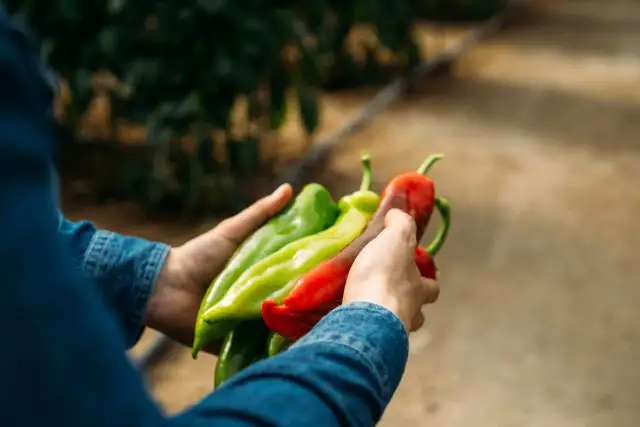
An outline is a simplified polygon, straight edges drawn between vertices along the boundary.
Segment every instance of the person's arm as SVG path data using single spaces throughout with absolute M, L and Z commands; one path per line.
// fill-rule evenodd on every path
M 60 214 L 59 231 L 85 274 L 90 277 L 113 312 L 125 334 L 127 347 L 131 347 L 137 341 L 144 326 L 144 317 L 148 301 L 170 249 L 169 245 L 131 236 L 126 236 L 106 230 L 99 230 L 89 221 L 70 222 Z
M 160 426 L 168 424 L 146 394 L 141 379 L 125 357 L 124 337 L 103 302 L 84 280 L 58 230 L 58 218 L 51 190 L 50 164 L 54 149 L 53 124 L 47 107 L 50 96 L 39 72 L 37 60 L 28 47 L 24 35 L 9 25 L 7 16 L 0 7 L 0 197 L 3 218 L 0 223 L 0 326 L 3 343 L 0 353 L 1 403 L 0 426 L 43 426 L 50 425 L 110 427 L 117 426 Z
M 50 163 L 54 145 L 52 123 L 46 107 L 48 100 L 33 56 L 29 53 L 24 36 L 8 25 L 7 18 L 0 8 L 0 197 L 4 219 L 0 223 L 0 284 L 0 328 L 5 345 L 0 353 L 1 402 L 0 425 L 94 427 L 159 427 L 172 424 L 187 426 L 247 427 L 265 425 L 261 420 L 276 419 L 275 426 L 299 426 L 308 420 L 322 420 L 324 426 L 355 426 L 377 419 L 399 379 L 406 354 L 406 334 L 391 313 L 369 306 L 352 306 L 336 310 L 303 341 L 285 354 L 258 364 L 219 391 L 207 397 L 192 410 L 172 419 L 165 418 L 145 392 L 142 380 L 124 355 L 125 337 L 102 299 L 92 290 L 58 229 L 59 219 L 51 192 Z M 274 399 L 290 404 L 286 409 L 271 405 Z
M 378 305 L 362 302 L 354 302 L 333 310 L 308 334 L 289 349 L 277 356 L 255 364 L 223 384 L 215 393 L 178 417 L 188 425 L 234 427 L 265 426 L 327 426 L 363 427 L 376 425 L 401 379 L 408 355 L 408 336 L 401 321 L 388 310 Z M 204 423 L 211 416 L 217 422 L 210 424 Z

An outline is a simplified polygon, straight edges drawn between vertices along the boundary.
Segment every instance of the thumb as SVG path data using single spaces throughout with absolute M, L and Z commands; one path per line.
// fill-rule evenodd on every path
M 416 231 L 417 227 L 415 222 L 411 216 L 404 212 L 398 209 L 392 209 L 385 215 L 385 228 L 381 234 L 385 234 L 385 240 L 389 240 L 397 245 L 402 245 L 412 257 L 417 244 L 416 235 Z
M 398 267 L 404 266 L 409 260 L 413 260 L 416 244 L 416 227 L 415 223 L 411 217 L 405 213 L 396 209 L 392 209 L 385 215 L 385 228 L 365 247 L 361 253 L 362 257 L 367 259 L 372 268 L 381 268 L 384 270 L 388 269 L 390 264 L 394 264 Z
M 290 202 L 293 196 L 293 192 L 292 187 L 288 184 L 284 184 L 279 187 L 271 194 L 260 199 L 247 208 L 234 216 L 223 221 L 213 230 L 222 237 L 232 242 L 238 247 L 246 237 L 266 222 L 267 220 L 280 211 Z

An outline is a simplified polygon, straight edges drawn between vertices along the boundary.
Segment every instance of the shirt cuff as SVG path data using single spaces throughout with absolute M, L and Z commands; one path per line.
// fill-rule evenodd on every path
M 83 269 L 91 275 L 98 282 L 102 292 L 107 294 L 107 300 L 111 302 L 118 313 L 125 333 L 128 348 L 133 345 L 139 338 L 144 328 L 144 319 L 148 301 L 154 289 L 159 274 L 164 264 L 170 249 L 168 245 L 135 237 L 125 236 L 105 230 L 98 230 L 92 237 L 83 259 Z
M 402 323 L 397 316 L 387 309 L 376 304 L 364 302 L 352 302 L 334 309 L 319 322 L 307 335 L 297 342 L 291 347 L 299 347 L 315 343 L 325 343 L 346 346 L 358 352 L 370 365 L 380 384 L 387 400 L 391 398 L 401 379 L 407 362 L 409 347 L 408 335 Z

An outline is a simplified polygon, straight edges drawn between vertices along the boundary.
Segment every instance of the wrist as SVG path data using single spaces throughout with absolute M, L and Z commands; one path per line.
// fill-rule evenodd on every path
M 170 248 L 159 273 L 154 287 L 148 302 L 145 320 L 146 325 L 154 329 L 163 329 L 163 318 L 166 317 L 163 312 L 171 305 L 171 301 L 174 297 L 176 286 L 179 281 L 177 278 L 182 270 L 178 261 L 175 248 Z
M 397 299 L 390 296 L 378 296 L 371 294 L 365 296 L 347 299 L 343 300 L 343 304 L 354 303 L 364 303 L 373 304 L 382 308 L 394 315 L 402 324 L 406 331 L 410 331 L 411 321 L 412 321 L 411 316 L 407 314 L 402 305 Z

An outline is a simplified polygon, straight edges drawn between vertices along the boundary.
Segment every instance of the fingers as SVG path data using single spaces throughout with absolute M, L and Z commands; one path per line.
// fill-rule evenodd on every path
M 414 332 L 418 330 L 423 326 L 425 319 L 421 309 L 423 305 L 432 303 L 436 301 L 439 295 L 439 288 L 434 280 L 428 279 L 423 278 L 419 286 L 421 290 L 423 304 L 420 305 L 414 315 L 410 323 L 409 331 Z
M 421 287 L 423 292 L 424 298 L 423 297 L 424 304 L 429 304 L 434 303 L 438 299 L 440 292 L 439 286 L 438 286 L 436 281 L 431 279 L 423 278 L 421 280 Z
M 289 184 L 283 184 L 271 194 L 260 199 L 238 214 L 221 222 L 215 229 L 221 236 L 238 246 L 253 232 L 262 225 L 270 218 L 284 208 L 291 200 L 293 196 L 293 190 Z
M 406 213 L 398 209 L 391 209 L 385 217 L 385 228 L 402 240 L 413 246 L 417 245 L 416 238 L 416 224 L 412 217 Z
M 414 220 L 407 214 L 397 209 L 391 209 L 385 217 L 385 228 L 376 239 L 381 247 L 387 250 L 378 252 L 382 256 L 389 257 L 395 260 L 401 257 L 407 261 L 412 260 L 417 242 L 416 241 L 416 225 Z
M 421 328 L 424 324 L 425 320 L 424 316 L 421 311 L 418 311 L 415 315 L 411 322 L 410 328 L 410 332 L 414 332 Z

